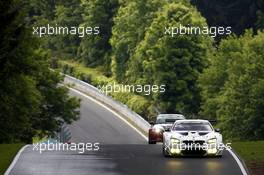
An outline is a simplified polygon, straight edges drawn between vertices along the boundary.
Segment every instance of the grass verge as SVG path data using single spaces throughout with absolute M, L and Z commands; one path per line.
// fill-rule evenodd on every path
M 264 162 L 264 141 L 247 141 L 245 142 L 233 142 L 232 145 L 233 149 L 247 162 L 255 161 L 260 162 Z
M 0 174 L 4 174 L 4 173 L 11 163 L 13 159 L 17 153 L 21 148 L 22 146 L 23 148 L 24 144 L 0 144 Z
M 246 163 L 249 170 L 252 175 L 262 175 L 264 171 L 264 141 L 243 141 L 239 142 L 234 142 L 232 143 L 232 147 Z

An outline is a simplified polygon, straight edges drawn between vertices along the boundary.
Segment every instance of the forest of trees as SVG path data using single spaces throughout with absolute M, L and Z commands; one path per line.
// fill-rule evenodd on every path
M 0 43 L 0 104 L 0 143 L 11 143 L 18 142 L 31 143 L 34 136 L 44 136 L 51 135 L 60 128 L 62 123 L 70 123 L 78 118 L 78 114 L 79 100 L 68 96 L 68 92 L 66 88 L 57 84 L 62 81 L 62 77 L 57 73 L 49 69 L 49 59 L 50 55 L 40 47 L 40 41 L 33 37 L 29 22 L 26 20 L 28 15 L 28 6 L 21 1 L 16 0 L 7 1 L 0 1 L 1 12 L 0 17 L 1 22 L 0 33 L 1 38 Z
M 105 75 L 112 78 L 120 84 L 166 84 L 166 92 L 152 94 L 146 98 L 156 110 L 163 113 L 182 113 L 190 117 L 218 119 L 220 127 L 226 137 L 236 139 L 264 139 L 264 30 L 264 0 L 236 0 L 232 1 L 224 0 L 134 0 L 129 1 L 121 0 L 33 0 L 25 1 L 13 0 L 8 3 L 1 2 L 1 20 L 2 26 L 0 30 L 1 38 L 1 85 L 0 89 L 1 101 L 0 109 L 1 113 L 0 136 L 0 142 L 12 139 L 23 139 L 25 133 L 30 132 L 31 136 L 40 131 L 48 132 L 57 127 L 56 118 L 61 116 L 65 121 L 70 122 L 76 118 L 78 111 L 75 110 L 78 105 L 77 100 L 67 97 L 65 88 L 56 86 L 61 79 L 57 74 L 48 70 L 47 65 L 49 59 L 66 59 L 81 63 L 88 67 L 97 68 Z M 74 35 L 65 35 L 34 37 L 30 36 L 30 26 L 46 26 L 47 24 L 62 26 L 99 26 L 100 34 L 81 37 Z M 173 38 L 164 34 L 164 27 L 181 25 L 206 26 L 218 26 L 231 27 L 232 35 L 228 36 L 223 35 L 213 38 L 208 35 L 186 35 Z M 55 105 L 68 105 L 68 111 L 61 111 L 63 107 Z M 23 131 L 19 137 L 11 135 L 19 130 Z M 54 124 L 49 129 L 43 120 Z M 22 123 L 17 128 L 13 126 L 15 122 Z M 8 129 L 11 133 L 5 136 Z M 49 109 L 55 107 L 56 111 Z

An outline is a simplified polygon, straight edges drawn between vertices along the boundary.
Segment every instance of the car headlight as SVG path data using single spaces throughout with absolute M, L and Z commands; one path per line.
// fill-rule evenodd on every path
M 214 144 L 218 141 L 217 140 L 216 138 L 211 138 L 213 139 L 209 139 L 208 142 L 207 140 L 208 144 Z
M 216 154 L 217 153 L 217 149 L 215 148 L 211 148 L 207 150 L 207 153 L 210 154 Z
M 180 142 L 180 140 L 175 138 L 171 138 L 170 141 L 172 144 L 179 144 Z

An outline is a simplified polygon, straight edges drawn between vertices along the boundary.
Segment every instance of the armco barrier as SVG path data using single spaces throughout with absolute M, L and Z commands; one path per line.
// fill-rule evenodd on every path
M 131 110 L 125 105 L 113 99 L 112 97 L 108 96 L 95 87 L 85 82 L 68 75 L 65 75 L 64 82 L 64 84 L 73 85 L 72 89 L 73 88 L 82 92 L 88 95 L 101 102 L 102 102 L 116 111 L 121 114 L 124 118 L 129 120 L 130 123 L 131 121 L 134 126 L 135 124 L 137 128 L 139 128 L 145 132 L 144 134 L 146 134 L 147 133 L 149 128 L 150 128 L 150 124 L 144 119 L 139 115 Z

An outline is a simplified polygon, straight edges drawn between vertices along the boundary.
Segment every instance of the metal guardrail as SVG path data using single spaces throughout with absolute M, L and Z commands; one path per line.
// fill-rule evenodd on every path
M 99 89 L 85 82 L 68 75 L 65 75 L 64 82 L 64 84 L 74 84 L 73 88 L 85 93 L 86 94 L 101 102 L 102 102 L 124 116 L 126 116 L 123 118 L 130 120 L 135 125 L 146 133 L 147 133 L 149 128 L 150 128 L 150 124 L 143 118 L 141 116 L 134 112 L 125 105 L 113 99 L 112 97 L 108 96 L 100 91 Z
M 61 125 L 59 132 L 57 132 L 55 139 L 61 143 L 69 143 L 71 139 L 71 132 L 67 124 L 65 123 Z

